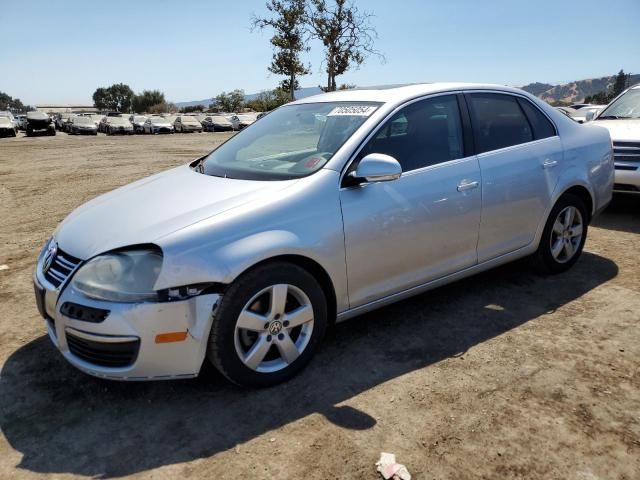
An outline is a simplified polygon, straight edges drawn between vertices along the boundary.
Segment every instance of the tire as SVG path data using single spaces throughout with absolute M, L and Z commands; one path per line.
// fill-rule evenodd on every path
M 554 274 L 565 272 L 575 264 L 581 255 L 587 235 L 588 227 L 589 213 L 583 201 L 579 197 L 572 194 L 565 194 L 557 202 L 551 211 L 542 234 L 537 252 L 531 257 L 534 267 L 539 273 Z
M 233 383 L 246 387 L 269 387 L 290 379 L 306 366 L 319 346 L 327 328 L 327 302 L 321 287 L 312 275 L 300 267 L 289 263 L 273 262 L 258 267 L 242 275 L 228 288 L 216 310 L 210 333 L 207 357 L 220 373 Z M 250 329 L 236 328 L 242 312 L 247 314 L 246 318 L 255 320 Z M 249 351 L 263 351 L 263 355 L 256 357 L 258 365 L 251 365 Z M 311 306 L 311 311 L 305 309 L 306 315 L 291 316 L 295 309 L 301 309 Z M 288 317 L 293 322 L 296 317 L 302 324 L 288 329 Z M 276 301 L 274 309 L 270 307 L 274 302 L 269 299 L 276 296 L 287 301 Z M 286 360 L 283 351 L 288 351 L 292 359 Z M 258 343 L 265 348 L 258 348 Z M 277 307 L 285 304 L 285 308 Z

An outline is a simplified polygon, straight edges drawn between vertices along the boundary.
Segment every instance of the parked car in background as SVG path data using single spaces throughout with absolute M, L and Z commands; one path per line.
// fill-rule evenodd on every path
M 195 132 L 202 133 L 203 129 L 202 125 L 195 116 L 187 116 L 183 115 L 177 117 L 174 122 L 174 128 L 175 132 L 183 133 L 190 132 Z
M 18 130 L 26 130 L 27 122 L 27 116 L 24 114 L 20 114 L 22 115 L 17 115 L 15 118 L 17 125 Z
M 46 113 L 38 111 L 27 112 L 27 125 L 26 132 L 27 136 L 31 136 L 39 134 L 45 134 L 51 136 L 56 136 L 56 128 L 53 119 Z
M 567 116 L 571 117 L 571 113 L 572 114 L 576 112 L 576 110 L 570 107 L 558 106 L 556 107 L 554 107 L 554 108 Z
M 15 137 L 17 134 L 17 130 L 16 126 L 12 120 L 12 119 L 7 116 L 0 116 L 0 136 L 5 137 Z
M 106 115 L 98 114 L 91 114 L 90 116 L 92 120 L 98 129 L 99 130 L 100 123 L 105 116 Z
M 234 130 L 240 130 L 252 124 L 256 121 L 258 113 L 246 113 L 242 114 L 237 114 L 232 116 L 231 119 L 232 125 Z
M 614 176 L 611 140 L 606 129 L 580 126 L 539 99 L 515 88 L 488 85 L 435 83 L 378 90 L 339 91 L 302 99 L 285 105 L 194 162 L 139 181 L 89 201 L 61 222 L 39 255 L 34 273 L 36 300 L 51 340 L 68 362 L 85 372 L 103 378 L 134 380 L 196 377 L 207 358 L 230 381 L 247 386 L 267 387 L 286 380 L 301 370 L 316 352 L 329 325 L 456 280 L 531 255 L 538 270 L 558 274 L 571 268 L 581 255 L 591 219 L 610 202 Z M 316 114 L 327 118 L 316 130 Z
M 13 126 L 16 131 L 18 130 L 18 121 L 13 114 L 9 111 L 0 111 L 0 117 L 4 117 L 9 119 Z
M 167 133 L 174 133 L 174 127 L 170 120 L 160 116 L 151 116 L 147 118 L 144 124 L 144 133 L 150 134 Z
M 144 124 L 147 119 L 147 116 L 141 115 L 130 115 L 129 119 L 133 126 L 135 134 L 136 133 L 144 133 Z
M 73 119 L 79 115 L 72 113 L 67 116 L 64 120 L 62 126 L 62 130 L 67 133 L 71 132 L 71 128 L 73 121 Z
M 98 128 L 92 116 L 78 116 L 71 118 L 71 122 L 69 134 L 95 135 L 99 134 L 98 133 Z
M 124 134 L 134 134 L 133 125 L 129 122 L 128 118 L 120 116 L 108 116 L 106 122 L 105 127 L 105 132 L 107 135 Z
M 229 131 L 233 130 L 233 123 L 226 117 L 222 115 L 209 115 L 204 118 L 202 122 L 203 130 L 208 132 Z
M 596 116 L 592 124 L 606 128 L 610 133 L 613 143 L 615 167 L 615 179 L 614 192 L 619 193 L 640 194 L 640 83 L 626 90 L 616 98 L 602 111 Z
M 582 108 L 587 106 L 591 106 L 593 104 L 585 103 L 575 103 L 573 104 L 572 104 L 568 107 L 575 109 L 573 110 L 578 110 Z
M 71 116 L 73 114 L 69 113 L 61 113 L 63 114 L 58 114 L 55 120 L 55 124 L 56 128 L 60 131 L 64 131 L 65 125 L 67 121 Z
M 607 105 L 589 105 L 576 110 L 572 113 L 570 115 L 571 118 L 579 123 L 584 123 L 592 120 L 595 115 L 604 109 Z

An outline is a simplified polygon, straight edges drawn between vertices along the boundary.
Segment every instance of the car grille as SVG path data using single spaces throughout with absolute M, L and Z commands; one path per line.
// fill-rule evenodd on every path
M 81 262 L 81 260 L 70 255 L 58 249 L 54 256 L 53 260 L 51 261 L 50 266 L 44 273 L 45 278 L 56 288 L 63 284 L 67 279 L 75 270 Z
M 624 162 L 622 163 L 616 163 L 616 168 L 623 170 L 634 170 L 640 167 L 640 142 L 633 142 L 613 141 L 614 158 L 615 162 Z
M 140 340 L 113 343 L 99 342 L 88 340 L 75 335 L 67 331 L 66 337 L 70 352 L 77 357 L 87 362 L 98 366 L 116 368 L 126 367 L 132 365 L 136 360 L 138 353 L 140 344 Z

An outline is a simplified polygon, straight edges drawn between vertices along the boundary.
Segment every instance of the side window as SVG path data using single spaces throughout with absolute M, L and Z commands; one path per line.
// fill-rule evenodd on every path
M 510 95 L 486 93 L 467 94 L 470 101 L 473 128 L 477 153 L 481 153 L 524 143 L 532 141 L 534 137 L 530 124 L 519 105 L 516 98 Z
M 452 95 L 445 95 L 416 102 L 402 109 L 386 122 L 373 139 L 363 148 L 358 156 L 358 160 L 370 153 L 382 153 L 392 156 L 401 164 L 403 172 L 409 171 L 463 157 L 463 135 L 459 109 L 456 96 Z
M 522 108 L 533 128 L 533 132 L 536 140 L 556 136 L 555 128 L 542 112 L 529 101 L 522 98 L 518 98 L 518 102 Z

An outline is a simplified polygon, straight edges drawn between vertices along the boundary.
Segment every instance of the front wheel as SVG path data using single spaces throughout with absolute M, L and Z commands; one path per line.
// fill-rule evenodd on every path
M 239 277 L 228 289 L 215 313 L 208 346 L 208 358 L 223 375 L 236 384 L 249 387 L 268 387 L 289 379 L 301 370 L 311 359 L 324 335 L 327 324 L 327 303 L 322 289 L 313 276 L 305 270 L 293 264 L 279 262 L 263 265 Z
M 544 273 L 560 273 L 566 271 L 576 263 L 582 252 L 587 235 L 589 214 L 582 200 L 577 196 L 570 194 L 565 194 L 558 201 L 551 211 L 543 232 L 538 249 L 533 258 L 535 268 Z

